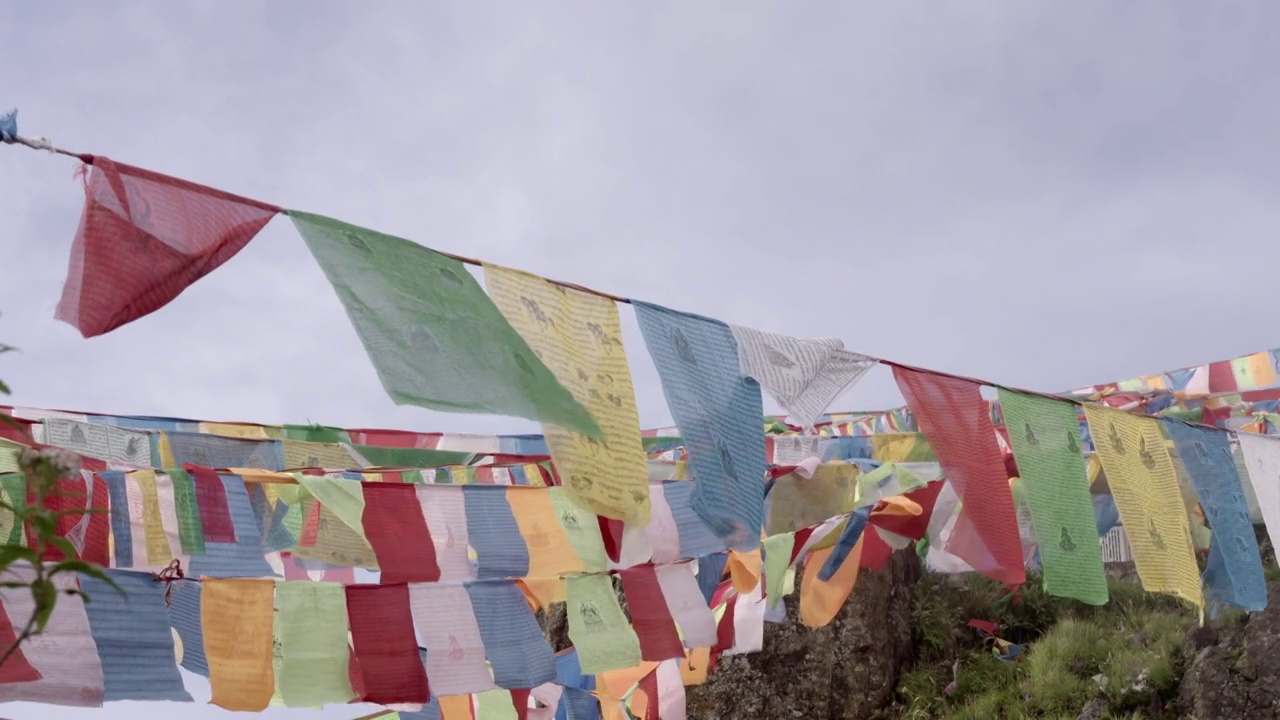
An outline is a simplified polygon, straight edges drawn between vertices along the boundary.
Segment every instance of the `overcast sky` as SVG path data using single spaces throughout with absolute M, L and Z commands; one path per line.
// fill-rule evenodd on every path
M 363 2 L 78 3 L 35 0 L 7 4 L 0 28 L 0 105 L 18 105 L 22 133 L 290 207 L 325 214 L 451 251 L 758 328 L 803 336 L 840 336 L 851 350 L 1054 392 L 1280 346 L 1267 280 L 1277 263 L 1279 157 L 1269 144 L 1280 121 L 1274 33 L 1280 7 L 1156 2 L 816 3 L 411 3 Z M 387 397 L 333 292 L 287 219 L 278 218 L 244 252 L 158 313 L 90 342 L 53 318 L 82 202 L 71 159 L 0 147 L 0 340 L 24 351 L 0 359 L 0 372 L 19 404 L 113 413 L 446 431 L 523 432 L 534 426 L 511 418 L 448 415 L 395 406 Z M 14 705 L 0 710 L 8 718 L 222 718 L 217 708 L 116 705 L 105 711 L 64 711 Z M 660 386 L 629 309 L 622 310 L 643 425 L 669 423 Z M 836 409 L 886 408 L 902 401 L 883 367 L 840 400 Z M 355 718 L 357 709 L 272 712 L 269 717 Z

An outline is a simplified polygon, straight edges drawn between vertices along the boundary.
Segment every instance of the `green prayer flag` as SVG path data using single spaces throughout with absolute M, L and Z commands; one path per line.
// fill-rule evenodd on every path
M 477 720 L 520 720 L 520 715 L 516 710 L 511 692 L 505 689 L 495 689 L 476 694 L 477 707 Z
M 472 459 L 474 453 L 416 448 L 381 447 L 362 445 L 352 445 L 353 450 L 375 467 L 429 468 L 450 465 L 465 465 Z
M 284 439 L 323 443 L 350 443 L 351 439 L 346 429 L 316 425 L 302 425 L 290 424 L 284 426 Z
M 601 572 L 608 568 L 607 554 L 596 515 L 574 503 L 568 496 L 563 487 L 551 487 L 547 490 L 559 523 L 564 530 L 571 546 L 584 565 L 584 572 Z
M 3 498 L 15 511 L 0 510 L 0 537 L 7 537 L 5 544 L 13 546 L 26 546 L 23 524 L 18 519 L 18 514 L 25 511 L 27 483 L 26 478 L 22 473 L 0 474 L 0 489 L 3 493 Z
M 327 704 L 347 703 L 355 697 L 349 678 L 349 658 L 347 612 L 344 587 L 336 583 L 314 582 L 276 582 L 275 620 L 279 644 L 279 666 L 276 678 L 277 687 L 285 705 L 291 707 L 320 707 Z
M 440 411 L 510 415 L 550 423 L 600 440 L 603 436 L 593 417 L 562 385 L 505 318 L 461 262 L 409 241 L 320 216 L 289 210 L 289 214 L 343 304 L 387 392 L 396 403 L 416 405 Z
M 787 576 L 787 571 L 791 564 L 791 556 L 794 549 L 795 533 L 786 533 L 767 537 L 763 542 L 764 560 L 764 575 L 768 607 L 772 609 L 778 605 L 786 594 L 784 590 Z
M 566 607 L 570 639 L 577 651 L 583 674 L 594 674 L 610 670 L 634 667 L 642 661 L 638 637 L 621 609 L 612 581 L 608 575 L 579 575 L 566 578 Z
M 1015 459 L 1026 491 L 1034 532 L 1041 556 L 1044 590 L 1051 595 L 1074 598 L 1086 603 L 1098 605 L 1107 603 L 1108 591 L 1084 461 L 1079 442 L 1080 426 L 1075 406 L 1067 403 L 1000 389 L 999 397 Z
M 184 469 L 165 470 L 174 488 L 175 506 L 178 522 L 179 535 L 183 554 L 190 555 L 202 555 L 206 553 L 204 533 L 196 497 L 194 481 Z

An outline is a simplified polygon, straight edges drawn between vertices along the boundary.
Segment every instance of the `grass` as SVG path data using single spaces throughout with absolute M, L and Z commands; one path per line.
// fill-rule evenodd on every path
M 1163 707 L 1174 698 L 1182 670 L 1180 650 L 1187 629 L 1197 621 L 1196 611 L 1172 597 L 1144 592 L 1136 584 L 1120 581 L 1110 583 L 1111 602 L 1099 608 L 1043 594 L 1038 579 L 1031 576 L 1016 600 L 997 583 L 974 575 L 960 578 L 929 574 L 915 588 L 913 615 L 919 657 L 915 666 L 901 678 L 898 688 L 899 717 L 908 720 L 931 718 L 1076 718 L 1087 701 L 1099 696 L 1107 699 L 1113 717 L 1143 717 L 1154 706 Z M 975 631 L 965 626 L 971 618 L 1000 623 L 1000 637 L 1024 645 L 1025 659 L 1020 663 L 1002 662 L 983 646 Z M 1224 614 L 1219 623 L 1238 622 L 1237 616 Z M 1106 678 L 1105 686 L 1093 678 L 1100 675 Z M 950 694 L 945 691 L 954 678 L 955 685 Z

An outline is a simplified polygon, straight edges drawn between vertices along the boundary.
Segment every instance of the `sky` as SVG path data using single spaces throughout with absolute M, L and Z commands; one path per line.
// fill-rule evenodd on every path
M 1251 287 L 1280 260 L 1279 151 L 1264 143 L 1280 122 L 1279 49 L 1270 38 L 1280 7 L 1092 0 L 1073 3 L 962 2 L 436 3 L 274 1 L 73 3 L 62 0 L 21 0 L 8 4 L 0 32 L 0 106 L 18 106 L 21 133 L 289 207 L 328 215 L 449 251 L 769 331 L 841 338 L 852 351 L 1038 390 L 1058 391 L 1280 347 L 1268 290 Z M 392 404 L 335 296 L 289 221 L 278 217 L 247 249 L 159 312 L 93 341 L 53 318 L 82 204 L 75 160 L 0 146 L 0 340 L 23 351 L 0 357 L 0 374 L 17 404 L 94 412 L 441 431 L 530 432 L 537 427 L 514 418 L 449 415 Z M 213 706 L 112 704 L 102 711 L 0 706 L 9 719 L 231 718 Z M 629 308 L 622 308 L 627 345 L 644 427 L 670 423 L 660 385 Z M 881 367 L 840 399 L 833 410 L 877 409 L 902 403 L 889 373 Z M 359 708 L 265 712 L 269 718 L 355 718 Z M 199 701 L 208 689 L 187 676 Z

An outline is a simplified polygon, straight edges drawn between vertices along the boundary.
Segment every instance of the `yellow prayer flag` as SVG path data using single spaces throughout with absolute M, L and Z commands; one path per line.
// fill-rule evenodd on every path
M 707 680 L 710 661 L 710 648 L 703 647 L 690 649 L 686 653 L 686 657 L 682 660 L 680 668 L 683 684 L 687 686 L 704 684 Z
M 552 502 L 551 494 L 545 490 L 513 486 L 507 489 L 506 496 L 520 533 L 528 548 L 529 568 L 526 577 L 536 579 L 558 578 L 566 574 L 583 572 L 584 563 L 575 550 Z
M 1087 403 L 1084 408 L 1091 436 L 1128 538 L 1138 572 L 1145 590 L 1172 594 L 1203 608 L 1203 597 L 1186 510 L 1175 469 L 1157 420 Z
M 632 380 L 622 340 L 617 304 L 605 298 L 552 284 L 539 277 L 509 268 L 485 265 L 485 282 L 497 307 L 572 396 L 589 410 L 604 434 L 599 441 L 553 425 L 543 424 L 546 440 L 572 499 L 598 514 L 641 526 L 649 523 L 650 507 L 646 458 L 643 448 Z
M 199 433 L 229 438 L 257 440 L 267 440 L 271 439 L 266 431 L 262 426 L 241 424 L 210 422 L 199 422 Z
M 873 459 L 883 462 L 903 463 L 908 462 L 928 462 L 937 461 L 931 447 L 922 433 L 914 432 L 905 433 L 878 433 L 870 436 L 872 445 Z
M 863 542 L 861 538 L 829 581 L 819 580 L 819 572 L 833 551 L 829 548 L 810 552 L 805 560 L 804 573 L 800 586 L 800 616 L 802 623 L 809 627 L 824 627 L 834 619 L 853 590 L 859 571 Z
M 139 489 L 143 503 L 142 507 L 145 532 L 145 546 L 148 565 L 162 567 L 169 563 L 175 555 L 167 539 L 162 519 L 155 472 L 148 470 L 129 472 L 126 480 L 134 482 Z
M 744 553 L 733 550 L 729 550 L 728 566 L 733 587 L 739 595 L 747 595 L 758 585 L 762 567 L 761 549 L 757 548 L 749 552 Z
M 227 710 L 258 712 L 268 707 L 274 692 L 273 647 L 274 581 L 250 579 L 215 579 L 202 577 L 201 620 L 205 652 L 210 670 L 211 702 Z

